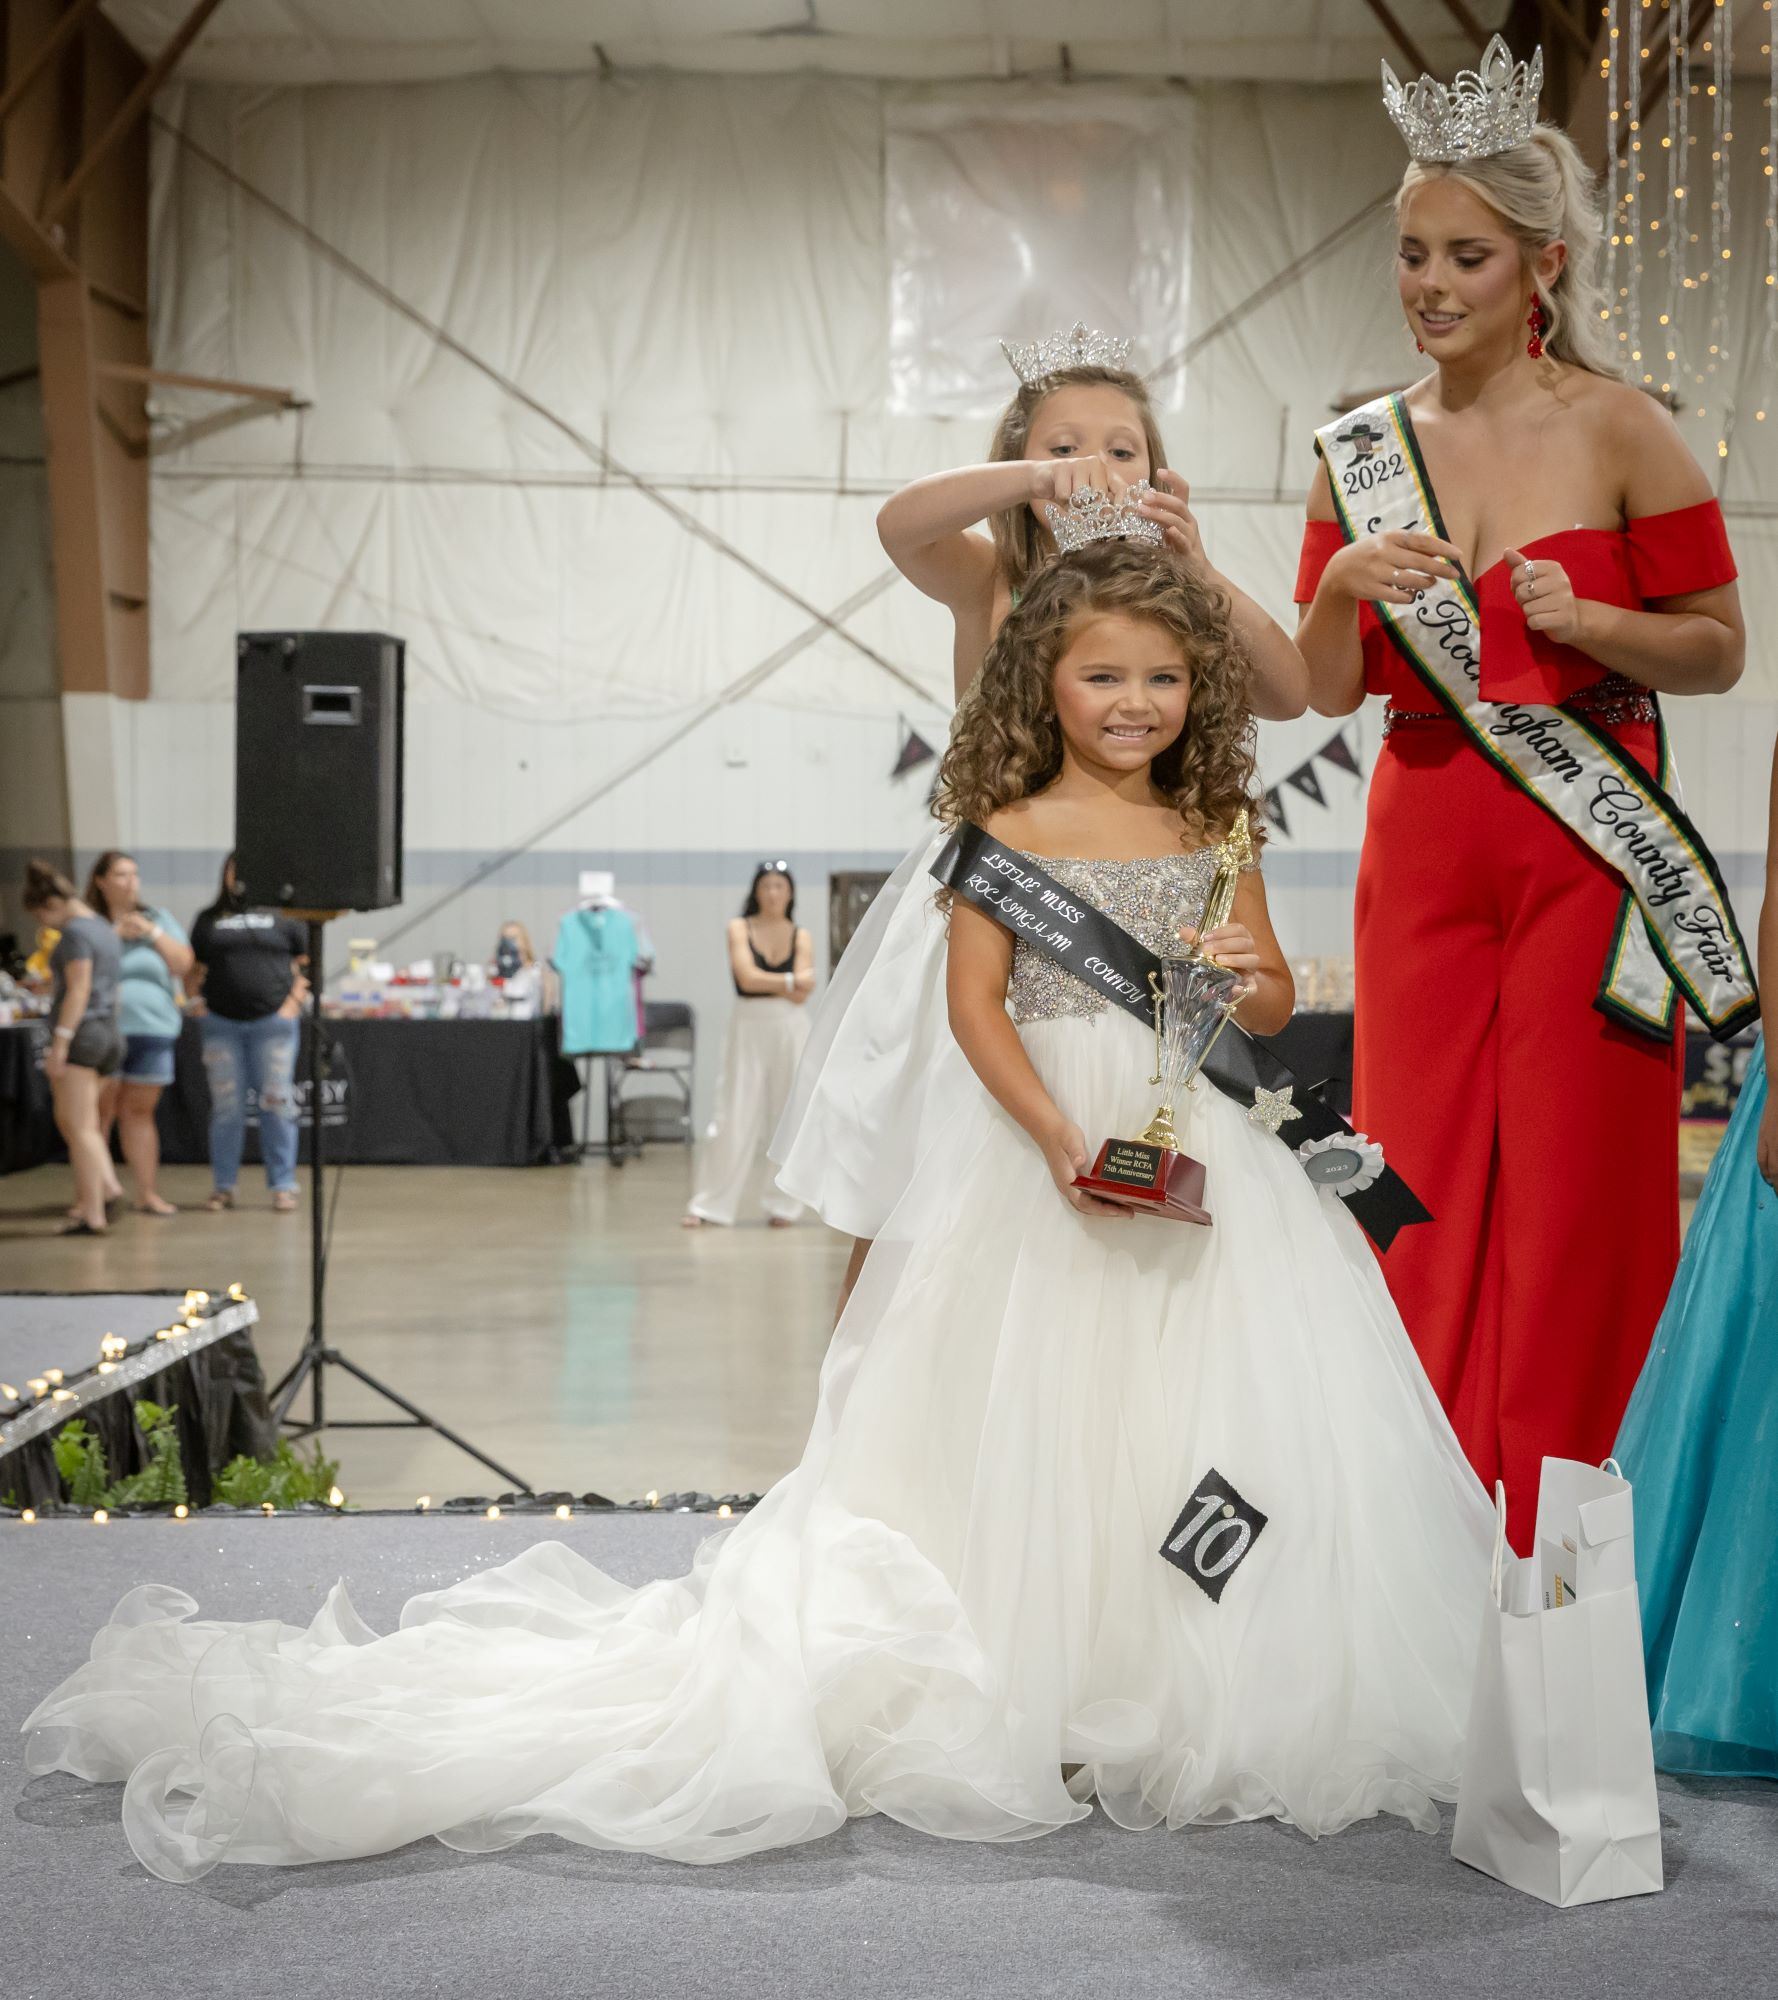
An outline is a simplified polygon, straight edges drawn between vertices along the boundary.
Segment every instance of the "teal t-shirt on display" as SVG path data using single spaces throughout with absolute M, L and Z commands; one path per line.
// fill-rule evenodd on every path
M 639 955 L 637 932 L 630 914 L 618 906 L 575 910 L 562 917 L 552 956 L 562 981 L 563 1052 L 571 1055 L 592 1052 L 629 1052 L 639 1041 L 634 975 Z
M 122 963 L 119 1027 L 125 1036 L 178 1037 L 181 1027 L 179 984 L 156 945 L 146 939 L 121 941 Z M 178 944 L 190 942 L 181 925 L 166 911 L 144 907 L 141 913 Z

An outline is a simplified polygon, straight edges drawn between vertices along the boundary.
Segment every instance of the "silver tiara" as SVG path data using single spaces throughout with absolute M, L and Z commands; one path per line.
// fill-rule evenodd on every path
M 1497 34 L 1488 42 L 1477 71 L 1463 70 L 1448 88 L 1427 74 L 1404 87 L 1387 62 L 1382 63 L 1383 99 L 1389 115 L 1406 140 L 1411 158 L 1418 162 L 1449 162 L 1489 158 L 1526 142 L 1536 125 L 1545 62 L 1539 46 L 1528 63 L 1515 64 L 1506 42 Z
M 1138 504 L 1154 490 L 1145 479 L 1130 486 L 1120 500 L 1091 488 L 1076 489 L 1065 506 L 1051 501 L 1044 507 L 1059 553 L 1065 554 L 1096 542 L 1119 539 L 1159 546 L 1165 536 L 1162 524 L 1137 512 Z
M 1126 366 L 1132 342 L 1094 329 L 1090 330 L 1080 320 L 1070 329 L 1027 344 L 998 343 L 1022 385 L 1033 386 L 1064 370 L 1092 366 L 1121 370 Z

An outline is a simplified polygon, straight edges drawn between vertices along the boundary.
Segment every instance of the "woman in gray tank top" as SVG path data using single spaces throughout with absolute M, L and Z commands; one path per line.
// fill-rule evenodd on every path
M 50 865 L 34 860 L 28 864 L 22 903 L 33 919 L 62 933 L 52 955 L 51 1041 L 43 1062 L 51 1084 L 57 1125 L 67 1145 L 75 1179 L 74 1217 L 63 1234 L 103 1234 L 107 1225 L 106 1190 L 114 1179 L 100 1121 L 99 1102 L 103 1081 L 117 1070 L 124 1051 L 117 1015 L 121 976 L 121 949 L 114 929 L 76 895 L 72 884 Z

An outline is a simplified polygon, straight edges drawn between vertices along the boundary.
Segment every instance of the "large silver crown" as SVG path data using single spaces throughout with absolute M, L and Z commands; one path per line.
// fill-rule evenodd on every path
M 1002 351 L 1023 386 L 1034 386 L 1063 370 L 1089 366 L 1122 369 L 1127 365 L 1131 342 L 1095 329 L 1090 330 L 1079 320 L 1072 328 L 1023 345 L 1000 341 Z
M 1515 64 L 1510 49 L 1498 34 L 1489 41 L 1477 71 L 1462 70 L 1449 88 L 1427 74 L 1405 87 L 1385 60 L 1382 65 L 1383 97 L 1388 113 L 1406 141 L 1411 158 L 1419 162 L 1450 162 L 1490 158 L 1525 142 L 1536 125 L 1544 65 L 1542 48 L 1537 48 L 1529 62 Z
M 1163 524 L 1137 512 L 1138 504 L 1153 491 L 1145 479 L 1130 486 L 1120 500 L 1091 488 L 1076 489 L 1065 506 L 1051 501 L 1044 507 L 1059 553 L 1065 554 L 1098 541 L 1119 539 L 1159 546 L 1164 536 Z

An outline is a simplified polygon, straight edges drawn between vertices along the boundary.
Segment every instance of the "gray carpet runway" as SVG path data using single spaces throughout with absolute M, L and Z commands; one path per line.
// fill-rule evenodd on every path
M 1778 1786 L 1663 1780 L 1667 1893 L 1563 1914 L 1507 1890 L 1449 1860 L 1447 1840 L 1379 1819 L 1317 1844 L 1273 1825 L 1129 1835 L 1097 1817 L 1038 1841 L 996 1847 L 934 1842 L 880 1819 L 854 1822 L 826 1841 L 718 1868 L 695 1869 L 540 1840 L 493 1857 L 462 1856 L 430 1842 L 363 1862 L 299 1869 L 221 1868 L 193 1889 L 165 1886 L 136 1865 L 118 1825 L 118 1788 L 24 1777 L 16 1728 L 42 1691 L 75 1666 L 117 1597 L 140 1580 L 189 1589 L 207 1614 L 303 1619 L 340 1574 L 371 1624 L 387 1630 L 404 1598 L 556 1533 L 626 1582 L 680 1571 L 711 1521 L 694 1517 L 590 1516 L 572 1522 L 430 1518 L 0 1524 L 0 1991 L 10 2000 L 406 1999 L 418 1995 L 740 2000 L 1188 1994 L 1491 2000 L 1746 1996 L 1778 1985 Z

